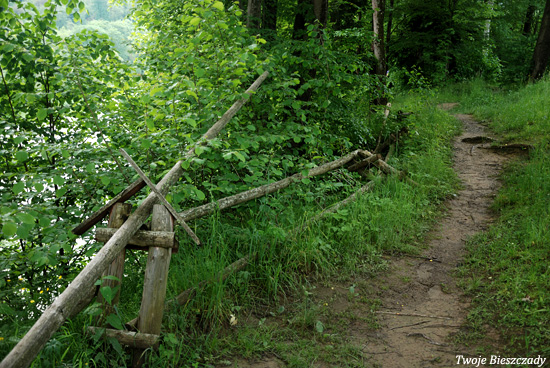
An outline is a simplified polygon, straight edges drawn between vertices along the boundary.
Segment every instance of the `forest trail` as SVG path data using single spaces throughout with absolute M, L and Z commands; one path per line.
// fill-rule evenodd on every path
M 454 168 L 461 182 L 461 190 L 446 203 L 447 211 L 427 237 L 428 244 L 420 255 L 388 257 L 389 270 L 373 278 L 359 276 L 353 280 L 354 298 L 350 298 L 350 283 L 336 281 L 316 285 L 312 291 L 315 302 L 325 310 L 325 323 L 339 327 L 327 332 L 344 337 L 345 343 L 360 351 L 352 367 L 399 368 L 452 367 L 457 365 L 457 354 L 467 357 L 477 357 L 475 347 L 458 346 L 453 338 L 463 329 L 469 306 L 469 300 L 458 287 L 455 272 L 465 253 L 465 242 L 473 235 L 486 229 L 495 218 L 490 206 L 500 186 L 498 175 L 504 164 L 515 153 L 493 148 L 483 126 L 469 115 L 455 115 L 463 124 L 463 132 L 454 139 Z M 231 366 L 245 368 L 274 368 L 290 366 L 289 361 L 275 354 L 261 359 L 237 359 Z M 322 368 L 348 366 L 329 363 L 320 359 L 309 362 L 307 366 Z M 497 342 L 498 336 L 489 330 L 490 345 Z M 378 300 L 371 308 L 358 300 Z M 439 107 L 448 110 L 457 104 L 444 104 Z
M 383 283 L 387 288 L 380 297 L 382 302 L 378 318 L 380 329 L 365 339 L 364 353 L 372 358 L 373 366 L 402 368 L 425 367 L 451 367 L 457 364 L 457 355 L 461 354 L 467 357 L 476 356 L 474 351 L 464 351 L 454 345 L 452 340 L 464 323 L 470 303 L 457 286 L 453 275 L 465 252 L 465 243 L 469 237 L 487 228 L 494 218 L 490 206 L 499 187 L 498 176 L 503 164 L 509 157 L 508 153 L 492 150 L 486 140 L 484 128 L 469 115 L 455 115 L 463 124 L 463 133 L 454 140 L 454 167 L 463 187 L 447 204 L 448 211 L 428 237 L 429 244 L 420 258 L 403 258 L 392 260 L 388 276 L 383 276 Z M 453 104 L 445 104 L 441 108 L 451 108 Z

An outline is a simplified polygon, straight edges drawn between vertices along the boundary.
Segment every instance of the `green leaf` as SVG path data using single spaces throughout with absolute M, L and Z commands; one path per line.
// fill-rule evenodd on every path
M 304 184 L 306 184 L 306 185 L 311 183 L 311 180 L 307 178 L 304 178 L 300 181 Z
M 109 185 L 110 181 L 111 181 L 109 177 L 105 176 L 102 176 L 100 180 L 101 180 L 102 184 L 105 186 Z
M 22 224 L 18 227 L 17 231 L 17 235 L 20 239 L 24 239 L 28 238 L 31 228 L 34 227 L 27 224 Z
M 192 20 L 188 23 L 192 26 L 198 25 L 200 23 L 201 19 L 202 18 L 195 17 L 197 18 L 190 19 Z
M 247 161 L 246 160 L 244 156 L 245 155 L 243 155 L 239 152 L 238 151 L 234 151 L 233 153 L 237 158 L 243 162 Z
M 15 184 L 14 185 L 12 189 L 12 190 L 15 194 L 19 194 L 20 193 L 24 190 L 25 184 L 24 182 L 19 182 Z
M 117 277 L 113 275 L 108 275 L 103 277 L 102 276 L 102 280 L 110 280 L 118 282 L 120 282 L 120 279 Z
M 50 220 L 46 217 L 40 217 L 39 220 L 39 224 L 41 227 L 45 227 L 50 225 Z
M 106 322 L 109 324 L 113 327 L 119 330 L 123 330 L 123 326 L 121 321 L 119 317 L 118 316 L 114 314 L 111 314 L 106 317 Z
M 315 324 L 315 328 L 318 333 L 323 333 L 324 329 L 324 326 L 322 322 L 318 320 Z
M 86 171 L 91 174 L 96 172 L 95 164 L 94 163 L 90 163 L 86 165 Z
M 35 188 L 37 192 L 40 192 L 44 190 L 44 185 L 41 183 L 34 183 L 34 190 Z
M 40 120 L 42 120 L 46 118 L 48 110 L 45 108 L 40 108 L 37 114 L 37 118 Z
M 63 196 L 67 192 L 67 188 L 63 187 L 56 191 L 56 197 L 59 198 Z
M 17 225 L 15 223 L 11 222 L 7 222 L 3 224 L 2 231 L 3 235 L 7 238 L 11 237 L 12 236 L 16 233 L 17 229 Z
M 113 290 L 111 287 L 107 286 L 100 288 L 100 292 L 103 297 L 108 304 L 111 304 L 114 296 L 113 294 Z
M 215 1 L 213 5 L 211 6 L 221 11 L 225 10 L 224 9 L 224 5 L 223 3 L 219 1 Z
M 149 130 L 154 130 L 155 128 L 154 120 L 151 118 L 147 118 L 146 121 L 146 125 Z
M 14 315 L 16 314 L 15 310 L 11 308 L 8 304 L 4 303 L 1 303 L 0 306 L 0 314 L 9 315 Z
M 26 224 L 29 224 L 34 225 L 35 221 L 35 217 L 27 213 L 18 213 L 16 216 L 20 221 Z
M 194 190 L 195 194 L 196 195 L 198 200 L 201 201 L 205 199 L 206 197 L 204 193 L 200 190 L 195 188 Z
M 25 151 L 20 151 L 16 152 L 15 156 L 17 160 L 17 161 L 22 162 L 26 161 L 28 158 L 28 153 Z
M 53 179 L 53 183 L 59 186 L 63 185 L 65 182 L 65 181 L 61 176 L 57 175 L 55 175 Z
M 62 152 L 62 156 L 65 158 L 69 158 L 70 156 L 70 152 L 68 150 L 64 149 L 62 149 L 61 152 Z

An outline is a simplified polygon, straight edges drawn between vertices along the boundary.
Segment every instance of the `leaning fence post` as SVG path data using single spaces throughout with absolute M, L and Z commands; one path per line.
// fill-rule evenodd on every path
M 125 255 L 125 247 L 116 257 L 103 274 L 103 276 L 114 276 L 119 280 L 104 279 L 100 287 L 109 287 L 112 289 L 118 287 L 116 292 L 110 303 L 107 304 L 101 292 L 98 295 L 97 301 L 103 305 L 103 311 L 98 320 L 98 324 L 107 316 L 113 312 L 113 305 L 118 304 L 124 269 Z M 127 203 L 117 203 L 112 207 L 109 217 L 108 228 L 119 228 L 131 214 L 132 205 Z

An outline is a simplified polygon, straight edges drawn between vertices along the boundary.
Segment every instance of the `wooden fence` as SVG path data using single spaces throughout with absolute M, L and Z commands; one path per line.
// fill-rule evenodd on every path
M 282 189 L 305 178 L 316 176 L 347 165 L 349 171 L 358 171 L 366 176 L 365 169 L 373 165 L 384 173 L 398 176 L 413 183 L 405 174 L 389 166 L 380 155 L 364 150 L 356 150 L 341 158 L 311 169 L 307 175 L 298 173 L 284 179 L 197 207 L 178 213 L 172 207 L 164 198 L 170 187 L 176 183 L 183 174 L 182 163 L 195 155 L 195 145 L 173 167 L 155 187 L 130 157 L 122 149 L 122 153 L 141 177 L 73 230 L 75 234 L 82 235 L 109 214 L 109 227 L 96 229 L 96 239 L 106 243 L 97 254 L 53 303 L 43 313 L 36 323 L 0 363 L 0 368 L 13 368 L 28 367 L 51 337 L 66 320 L 76 315 L 90 303 L 96 294 L 95 282 L 103 277 L 103 286 L 107 286 L 112 290 L 120 290 L 123 273 L 126 246 L 148 251 L 141 309 L 138 316 L 125 324 L 128 330 L 124 331 L 102 327 L 88 327 L 89 332 L 94 334 L 101 328 L 105 336 L 113 337 L 133 350 L 133 363 L 136 368 L 143 364 L 144 350 L 159 345 L 162 318 L 165 306 L 166 286 L 171 255 L 177 250 L 178 244 L 175 238 L 174 222 L 183 227 L 196 244 L 201 242 L 185 222 L 264 196 Z M 247 97 L 238 101 L 210 128 L 197 145 L 201 145 L 217 136 L 229 121 L 268 76 L 266 71 L 254 82 L 246 92 Z M 224 280 L 232 273 L 245 267 L 256 256 L 252 254 L 237 261 L 220 271 L 219 279 Z M 152 188 L 149 196 L 131 213 L 131 205 L 123 203 L 146 186 Z M 317 215 L 316 219 L 354 200 L 358 194 L 371 189 L 374 182 L 369 182 L 354 194 Z M 184 291 L 173 299 L 177 303 L 184 306 L 197 290 L 209 282 L 203 281 L 193 288 Z M 100 292 L 97 299 L 104 304 L 103 317 L 110 315 L 112 306 L 118 302 L 118 293 L 110 296 L 107 301 Z M 150 231 L 138 230 L 152 212 L 152 222 Z M 104 317 L 95 322 L 99 325 L 105 324 Z

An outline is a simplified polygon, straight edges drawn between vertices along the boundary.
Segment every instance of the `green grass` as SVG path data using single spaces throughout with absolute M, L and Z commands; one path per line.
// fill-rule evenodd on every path
M 503 187 L 496 198 L 493 208 L 499 215 L 498 221 L 486 232 L 471 239 L 468 248 L 469 253 L 461 270 L 464 287 L 473 298 L 473 307 L 468 318 L 473 329 L 472 338 L 482 337 L 488 324 L 502 335 L 505 352 L 510 356 L 550 356 L 550 233 L 550 154 L 547 139 L 550 135 L 550 105 L 547 100 L 550 95 L 550 80 L 545 80 L 514 92 L 500 93 L 486 99 L 490 102 L 486 105 L 475 104 L 468 95 L 461 101 L 463 109 L 474 113 L 478 118 L 489 119 L 491 128 L 503 136 L 504 140 L 516 141 L 534 144 L 536 148 L 527 159 L 519 158 L 507 167 L 503 176 Z M 478 84 L 475 88 L 478 92 L 484 89 Z M 492 94 L 492 90 L 485 88 L 485 93 Z
M 291 367 L 309 366 L 316 361 L 350 367 L 364 367 L 364 358 L 358 348 L 348 343 L 344 336 L 326 332 L 339 329 L 337 325 L 330 325 L 326 312 L 315 303 L 308 290 L 311 281 L 332 278 L 347 280 L 356 275 L 372 275 L 386 268 L 381 255 L 385 253 L 417 252 L 423 235 L 437 217 L 440 203 L 456 189 L 457 180 L 451 167 L 450 139 L 458 132 L 458 123 L 446 113 L 409 95 L 394 102 L 395 109 L 415 112 L 406 122 L 410 133 L 400 141 L 389 164 L 406 171 L 416 185 L 393 178 L 377 177 L 374 189 L 360 197 L 357 201 L 318 221 L 306 222 L 323 208 L 348 196 L 362 185 L 359 177 L 342 170 L 315 179 L 309 184 L 300 184 L 238 208 L 195 221 L 194 229 L 205 244 L 198 249 L 187 240 L 185 234 L 180 234 L 181 248 L 172 258 L 167 293 L 170 298 L 204 280 L 211 282 L 183 307 L 173 307 L 164 315 L 162 344 L 157 353 L 150 355 L 150 367 L 181 366 L 206 366 L 229 359 L 235 355 L 247 358 L 268 354 L 282 357 Z M 35 363 L 35 367 L 45 367 L 52 362 L 63 362 L 69 366 L 125 366 L 132 358 L 115 342 L 87 337 L 81 333 L 91 323 L 93 308 L 66 324 L 53 338 Z M 123 321 L 133 319 L 139 311 L 145 257 L 129 256 L 118 313 Z M 248 267 L 222 281 L 215 275 L 235 260 L 251 254 L 258 254 Z M 266 315 L 280 322 L 277 326 L 249 320 L 251 315 Z M 0 353 L 6 354 L 17 340 L 0 341 Z M 12 332 L 0 326 L 1 336 L 11 336 Z M 231 327 L 229 319 L 233 314 L 239 322 Z M 291 231 L 305 223 L 304 232 Z

